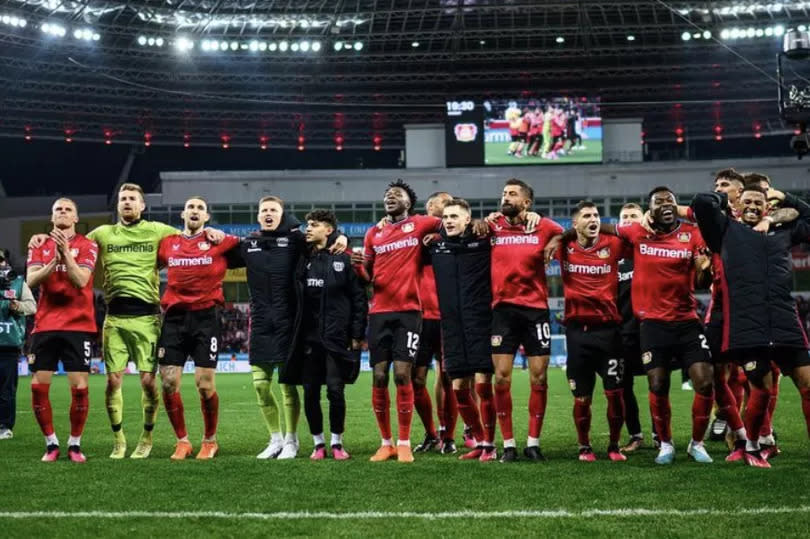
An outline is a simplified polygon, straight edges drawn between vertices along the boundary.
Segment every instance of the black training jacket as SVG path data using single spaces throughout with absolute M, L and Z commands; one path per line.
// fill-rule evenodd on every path
M 350 255 L 346 253 L 332 254 L 325 249 L 307 253 L 306 262 L 299 267 L 296 282 L 302 296 L 308 274 L 324 280 L 320 303 L 318 336 L 322 345 L 333 358 L 343 360 L 344 364 L 340 370 L 344 383 L 353 383 L 359 373 L 360 354 L 351 350 L 351 339 L 365 340 L 368 304 L 365 288 L 352 267 Z M 300 384 L 302 380 L 303 353 L 295 353 L 286 370 L 287 383 Z M 302 317 L 314 315 L 307 311 L 305 302 Z M 299 351 L 305 343 L 298 342 Z
M 618 266 L 618 276 L 619 282 L 618 289 L 617 306 L 622 318 L 621 332 L 623 336 L 634 336 L 638 337 L 640 331 L 639 326 L 639 322 L 633 313 L 631 292 L 634 269 L 634 260 L 632 255 L 620 260 Z
M 479 372 L 492 372 L 491 346 L 492 302 L 490 259 L 491 244 L 489 239 L 474 238 L 469 228 L 462 236 L 450 238 L 441 230 L 441 239 L 429 247 L 436 283 L 441 320 L 440 324 L 444 358 L 444 366 L 451 378 L 463 377 Z
M 796 221 L 772 228 L 766 235 L 756 232 L 749 226 L 730 218 L 724 211 L 727 206 L 726 194 L 706 193 L 695 196 L 691 205 L 700 230 L 708 247 L 722 257 L 725 288 L 723 292 L 723 351 L 760 347 L 776 347 L 807 348 L 807 339 L 797 313 L 795 301 L 791 294 L 793 282 L 791 247 L 810 240 L 810 205 L 787 193 L 783 206 L 796 208 L 801 214 Z
M 241 240 L 238 251 L 229 260 L 229 267 L 247 267 L 247 281 L 250 297 L 250 321 L 249 356 L 251 364 L 264 364 L 268 363 L 286 365 L 294 350 L 300 326 L 302 291 L 294 282 L 304 260 L 302 255 L 306 249 L 305 237 L 298 227 L 298 221 L 285 213 L 282 222 L 275 231 L 257 231 Z M 279 381 L 283 382 L 284 372 L 282 368 Z

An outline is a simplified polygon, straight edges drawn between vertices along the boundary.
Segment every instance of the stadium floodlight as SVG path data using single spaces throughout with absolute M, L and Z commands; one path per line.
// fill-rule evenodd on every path
M 75 39 L 82 39 L 83 37 L 83 33 L 81 30 L 77 29 L 78 30 L 74 30 L 73 35 Z
M 415 41 L 411 43 L 412 48 L 418 48 L 420 45 L 421 44 L 417 41 Z
M 92 37 L 93 41 L 99 41 L 100 39 L 100 34 L 96 33 L 94 33 Z
M 781 36 L 785 33 L 785 29 L 784 26 L 780 25 L 776 25 L 773 30 L 774 36 L 780 37 Z
M 681 36 L 682 41 L 688 41 L 691 39 L 691 35 L 690 32 L 686 31 L 682 33 Z
M 147 38 L 144 36 L 142 35 L 137 38 L 137 43 L 141 46 L 145 46 L 147 43 Z
M 321 41 L 313 41 L 311 45 L 311 50 L 314 52 L 318 52 L 320 51 L 322 46 L 320 42 Z
M 754 38 L 756 34 L 756 32 L 755 28 L 751 27 L 749 27 L 746 31 L 746 37 L 750 38 Z
M 800 25 L 796 28 L 800 31 L 802 31 L 802 32 L 807 30 L 807 26 L 805 25 Z
M 565 42 L 565 38 L 562 36 L 557 36 L 555 40 L 556 43 L 561 44 Z
M 626 37 L 627 41 L 635 41 L 635 39 L 636 39 L 634 35 L 629 35 Z
M 254 52 L 257 51 L 258 51 L 258 43 L 256 40 L 252 40 L 249 44 L 249 50 Z
M 763 37 L 764 35 L 764 30 L 760 28 L 757 28 L 755 32 L 755 37 Z
M 272 42 L 268 44 L 268 49 L 270 52 L 274 52 L 277 50 L 278 46 L 275 42 Z
M 720 34 L 721 39 L 725 40 L 729 39 L 730 35 L 730 31 L 726 29 L 723 29 Z
M 360 51 L 362 50 L 364 46 L 362 42 L 360 41 L 356 41 L 358 42 L 355 42 L 353 47 L 355 51 Z
M 338 52 L 342 50 L 344 46 L 344 43 L 341 41 L 336 41 L 335 43 L 334 41 L 333 47 L 336 52 Z
M 194 46 L 194 42 L 185 37 L 180 37 L 175 40 L 174 44 L 176 49 L 181 52 L 186 52 L 192 50 Z
M 237 41 L 233 41 L 231 42 L 230 43 L 230 48 L 233 52 L 234 51 L 238 50 L 239 46 L 239 44 Z
M 702 34 L 703 39 L 707 39 L 707 40 L 712 38 L 712 35 L 711 31 L 707 30 L 704 30 Z
M 220 50 L 225 51 L 229 50 L 228 49 L 228 42 L 224 41 L 219 42 L 219 46 Z
M 286 41 L 281 41 L 279 44 L 279 49 L 281 52 L 285 52 L 287 51 L 289 47 L 289 43 Z
M 291 44 L 290 48 L 293 52 L 297 52 L 299 49 L 299 44 L 296 42 Z
M 259 50 L 263 52 L 267 50 L 267 43 L 263 41 L 261 42 L 259 42 L 258 46 Z
M 765 36 L 771 37 L 772 35 L 773 37 L 774 31 L 772 27 L 768 27 L 764 29 Z
M 164 40 L 162 37 L 158 37 L 155 41 L 156 46 L 161 47 L 164 45 Z
M 155 38 L 151 37 L 150 36 L 147 40 L 147 44 L 150 46 L 154 46 L 155 44 Z
M 308 20 L 305 19 L 298 22 L 299 26 L 304 29 L 309 28 L 310 24 Z
M 307 52 L 309 51 L 311 47 L 311 43 L 310 42 L 305 40 L 300 43 L 300 50 L 303 52 Z

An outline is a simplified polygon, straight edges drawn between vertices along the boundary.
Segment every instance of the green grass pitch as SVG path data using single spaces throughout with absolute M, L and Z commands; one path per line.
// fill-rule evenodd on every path
M 30 410 L 29 378 L 20 379 L 18 423 L 13 440 L 0 441 L 0 523 L 4 537 L 136 537 L 178 535 L 201 537 L 303 536 L 501 536 L 506 535 L 572 537 L 806 537 L 810 515 L 810 450 L 797 392 L 790 381 L 784 379 L 775 421 L 783 452 L 768 471 L 723 462 L 724 443 L 707 443 L 716 463 L 702 466 L 688 460 L 684 450 L 690 433 L 691 394 L 673 383 L 674 434 L 678 455 L 673 467 L 655 466 L 653 449 L 641 450 L 624 463 L 610 463 L 603 454 L 607 441 L 604 400 L 599 389 L 595 398 L 592 439 L 600 460 L 593 464 L 578 462 L 571 410 L 572 400 L 562 370 L 550 370 L 550 397 L 541 443 L 549 462 L 538 464 L 522 461 L 514 464 L 459 462 L 455 456 L 417 455 L 415 464 L 367 462 L 379 441 L 370 403 L 370 376 L 365 372 L 348 392 L 346 446 L 353 456 L 349 462 L 309 462 L 312 445 L 303 416 L 300 424 L 302 448 L 296 461 L 256 461 L 255 456 L 267 443 L 267 433 L 256 406 L 249 374 L 233 374 L 217 377 L 221 406 L 219 437 L 222 453 L 212 462 L 170 462 L 174 440 L 164 409 L 160 410 L 152 456 L 146 461 L 110 461 L 111 438 L 103 403 L 104 377 L 91 377 L 91 410 L 82 445 L 89 462 L 79 466 L 63 458 L 57 463 L 40 463 L 45 444 Z M 125 378 L 125 430 L 132 450 L 140 432 L 139 390 L 136 376 Z M 521 447 L 526 436 L 528 384 L 526 372 L 517 370 L 513 381 L 516 436 Z M 69 393 L 65 377 L 58 377 L 51 388 L 57 434 L 64 445 L 67 441 Z M 191 375 L 184 376 L 183 391 L 189 434 L 197 450 L 203 426 Z M 650 428 L 643 379 L 635 381 L 643 405 L 642 424 Z M 421 423 L 414 415 L 413 442 L 422 438 Z M 518 511 L 561 511 L 520 516 Z M 76 516 L 76 512 L 100 511 L 97 515 Z M 382 518 L 370 512 L 397 513 Z M 329 515 L 307 515 L 303 512 L 325 512 Z
M 509 142 L 497 143 L 485 143 L 485 165 L 503 165 L 507 166 L 518 165 L 546 165 L 567 164 L 602 163 L 602 140 L 588 140 L 583 142 L 587 149 L 575 151 L 556 160 L 548 160 L 537 157 L 529 156 L 519 159 L 507 154 Z

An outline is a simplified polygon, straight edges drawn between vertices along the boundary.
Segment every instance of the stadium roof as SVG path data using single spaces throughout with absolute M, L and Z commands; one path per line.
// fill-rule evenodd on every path
M 345 148 L 371 148 L 375 136 L 385 148 L 404 146 L 403 124 L 442 121 L 447 98 L 467 97 L 476 99 L 563 96 L 601 96 L 604 117 L 643 117 L 648 140 L 672 140 L 674 129 L 682 128 L 693 138 L 713 138 L 719 125 L 725 137 L 786 132 L 776 110 L 775 57 L 786 29 L 810 23 L 810 3 L 637 1 L 445 0 L 127 0 L 2 0 L 0 6 L 0 136 L 168 144 L 296 147 L 301 136 L 307 147 L 333 147 L 335 136 L 343 136 Z

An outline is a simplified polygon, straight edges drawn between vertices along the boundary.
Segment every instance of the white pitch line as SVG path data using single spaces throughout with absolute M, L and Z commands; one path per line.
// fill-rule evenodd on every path
M 302 512 L 242 513 L 215 511 L 164 512 L 154 511 L 123 511 L 117 512 L 95 511 L 12 511 L 0 512 L 0 519 L 17 519 L 40 518 L 67 519 L 96 518 L 116 519 L 137 518 L 177 519 L 270 520 L 352 520 L 397 519 L 432 520 L 455 519 L 476 519 L 483 520 L 507 518 L 574 519 L 588 519 L 598 517 L 615 517 L 622 518 L 642 516 L 735 516 L 746 515 L 810 513 L 810 506 L 799 506 L 795 507 L 769 507 L 729 509 L 660 509 L 638 508 L 597 509 L 574 511 L 562 509 L 552 510 L 463 511 L 445 512 Z

